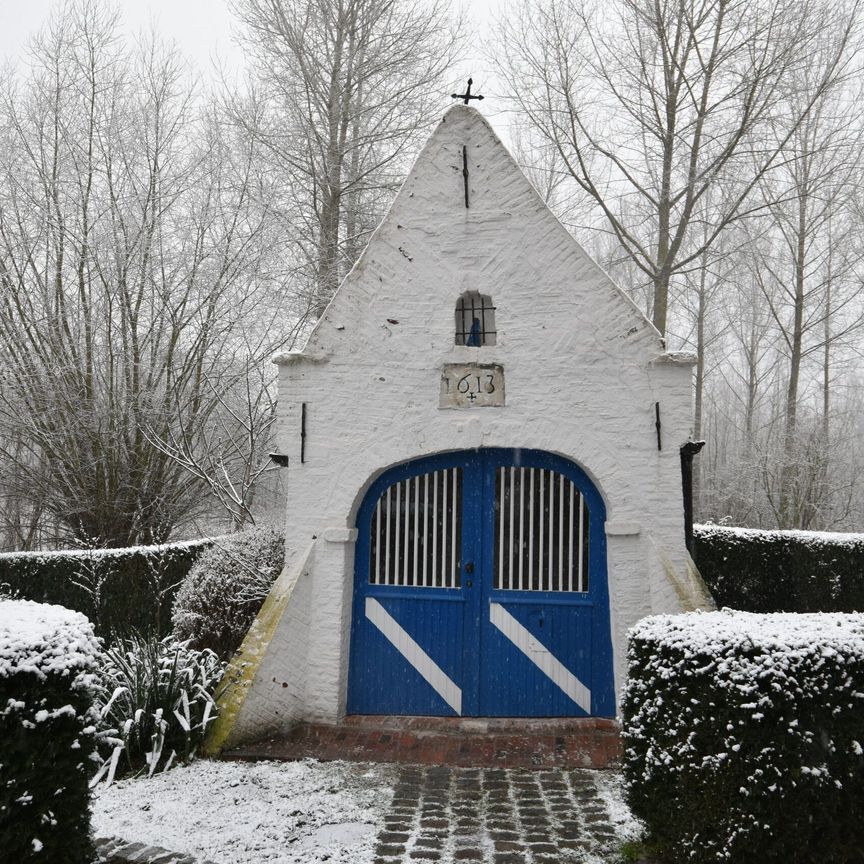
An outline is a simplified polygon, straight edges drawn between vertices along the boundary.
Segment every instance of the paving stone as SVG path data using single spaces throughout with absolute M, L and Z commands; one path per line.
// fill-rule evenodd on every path
M 384 831 L 379 834 L 378 839 L 381 843 L 389 844 L 398 843 L 404 843 L 409 839 L 410 835 L 408 832 L 400 832 Z
M 443 841 L 442 837 L 431 835 L 422 835 L 416 839 L 415 844 L 417 846 L 432 849 L 439 849 L 443 846 Z
M 378 854 L 382 864 L 407 864 L 411 862 L 481 862 L 485 864 L 578 864 L 589 851 L 599 855 L 608 843 L 610 861 L 615 845 L 609 843 L 615 836 L 606 808 L 587 772 L 546 769 L 538 773 L 530 769 L 466 769 L 436 766 L 417 770 L 411 775 L 412 791 L 406 792 L 408 782 L 403 776 L 379 837 Z M 398 858 L 390 855 L 398 848 Z
M 524 852 L 525 848 L 524 844 L 515 841 L 505 840 L 498 840 L 494 842 L 494 849 L 498 852 Z
M 556 845 L 549 843 L 530 843 L 530 849 L 535 855 L 540 854 L 554 854 L 558 851 Z
M 421 828 L 436 828 L 445 829 L 449 827 L 449 820 L 445 818 L 421 818 L 420 822 Z
M 599 812 L 588 812 L 584 814 L 584 818 L 587 823 L 597 823 L 606 822 L 608 818 L 605 813 Z

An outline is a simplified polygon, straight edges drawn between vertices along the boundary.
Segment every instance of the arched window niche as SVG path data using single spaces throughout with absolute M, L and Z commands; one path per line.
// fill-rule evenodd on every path
M 471 291 L 467 291 L 457 301 L 455 313 L 455 344 L 473 347 L 496 345 L 495 309 L 490 296 Z

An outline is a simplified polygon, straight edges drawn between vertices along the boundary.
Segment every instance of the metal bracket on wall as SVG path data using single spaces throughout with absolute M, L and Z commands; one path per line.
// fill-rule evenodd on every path
M 463 146 L 462 150 L 463 164 L 463 170 L 462 170 L 464 186 L 464 197 L 466 210 L 469 207 L 469 188 L 468 181 L 469 175 L 467 157 L 467 146 Z
M 657 447 L 658 451 L 662 451 L 661 427 L 660 410 L 660 403 L 655 401 L 655 425 L 657 440 Z
M 306 431 L 306 404 L 304 401 L 301 405 L 301 429 L 300 433 L 301 445 L 301 455 L 300 459 L 301 463 L 305 463 Z

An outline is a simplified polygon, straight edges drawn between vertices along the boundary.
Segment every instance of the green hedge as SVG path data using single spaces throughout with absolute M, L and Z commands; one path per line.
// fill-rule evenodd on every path
M 240 646 L 284 564 L 284 534 L 272 527 L 264 526 L 238 532 L 223 539 L 201 555 L 180 587 L 175 600 L 172 616 L 174 637 L 189 641 L 197 649 L 209 649 L 226 661 Z
M 101 655 L 91 626 L 84 616 L 56 606 L 9 600 L 0 601 L 0 719 L 0 860 L 11 862 L 43 862 L 47 864 L 90 864 L 95 858 L 91 842 L 88 780 L 94 770 L 95 674 Z
M 864 612 L 864 534 L 835 534 L 824 532 L 776 531 L 697 525 L 694 529 L 694 560 L 718 606 L 753 612 Z
M 125 635 L 133 631 L 149 632 L 161 637 L 171 630 L 171 609 L 178 587 L 199 555 L 214 544 L 212 538 L 158 546 L 100 550 L 12 553 L 0 554 L 0 590 L 13 597 L 60 605 L 84 613 L 93 623 L 99 635 L 117 634 Z
M 647 825 L 650 843 L 672 861 L 784 864 L 845 864 L 864 860 L 864 821 L 860 816 L 864 785 L 864 615 L 763 615 L 726 611 L 646 618 L 630 631 L 628 680 L 623 703 L 624 772 L 629 806 Z

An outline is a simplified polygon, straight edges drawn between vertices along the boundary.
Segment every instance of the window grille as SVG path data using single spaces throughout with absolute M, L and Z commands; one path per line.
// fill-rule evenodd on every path
M 477 347 L 496 344 L 495 309 L 489 296 L 480 294 L 476 292 L 467 292 L 458 299 L 455 316 L 456 322 L 455 344 Z
M 369 582 L 375 585 L 397 585 L 401 586 L 459 588 L 461 583 L 462 485 L 462 468 L 449 468 L 398 481 L 387 488 L 379 498 L 372 516 L 371 527 Z
M 495 588 L 534 591 L 553 591 L 588 592 L 589 532 L 589 513 L 583 497 L 573 483 L 563 475 L 547 469 L 515 467 L 501 467 L 497 469 L 495 511 L 495 563 L 493 576 Z

